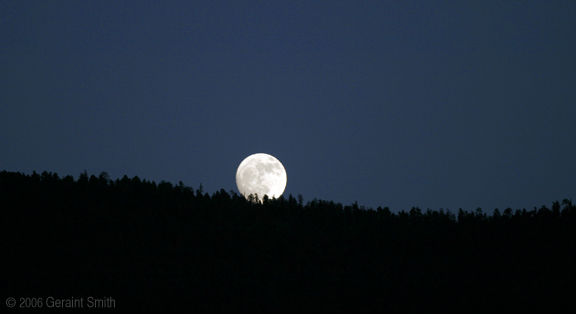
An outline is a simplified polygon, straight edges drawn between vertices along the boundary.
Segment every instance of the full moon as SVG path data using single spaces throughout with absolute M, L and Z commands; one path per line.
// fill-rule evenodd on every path
M 236 177 L 236 181 L 239 192 L 247 198 L 251 194 L 257 194 L 261 201 L 265 194 L 270 198 L 277 198 L 283 193 L 287 183 L 287 175 L 285 169 L 278 159 L 270 155 L 262 153 L 258 153 L 249 156 L 241 162 L 237 170 Z

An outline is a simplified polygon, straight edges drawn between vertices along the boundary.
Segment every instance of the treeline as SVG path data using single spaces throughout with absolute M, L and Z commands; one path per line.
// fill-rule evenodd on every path
M 191 312 L 355 312 L 502 312 L 539 311 L 549 313 L 571 307 L 576 280 L 573 253 L 576 243 L 576 206 L 568 199 L 530 210 L 495 209 L 490 216 L 478 208 L 475 212 L 413 209 L 394 213 L 388 207 L 366 208 L 357 204 L 346 205 L 317 199 L 304 203 L 301 195 L 259 200 L 253 197 L 248 200 L 232 191 L 221 190 L 210 195 L 199 186 L 196 190 L 183 184 L 157 183 L 135 177 L 113 180 L 104 172 L 98 176 L 81 173 L 78 179 L 49 172 L 26 174 L 2 171 L 0 175 L 0 216 L 3 239 L 3 297 L 114 297 L 117 307 L 147 310 L 185 310 Z

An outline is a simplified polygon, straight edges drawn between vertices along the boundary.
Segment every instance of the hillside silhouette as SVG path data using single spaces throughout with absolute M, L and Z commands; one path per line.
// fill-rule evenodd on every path
M 315 199 L 304 204 L 301 196 L 283 196 L 278 199 L 248 200 L 232 191 L 219 190 L 210 195 L 199 186 L 196 190 L 183 184 L 157 183 L 135 177 L 113 180 L 104 172 L 98 176 L 82 173 L 77 179 L 48 172 L 27 174 L 3 171 L 0 175 L 0 216 L 2 235 L 2 297 L 11 297 L 114 297 L 117 309 L 136 309 L 140 311 L 218 313 L 293 313 L 300 312 L 341 313 L 484 313 L 488 312 L 509 313 L 534 312 L 555 313 L 574 308 L 576 285 L 574 250 L 576 246 L 576 207 L 569 198 L 530 210 L 495 209 L 491 216 L 480 210 L 455 212 L 415 208 L 395 213 L 386 207 L 366 208 L 355 203 L 350 205 Z

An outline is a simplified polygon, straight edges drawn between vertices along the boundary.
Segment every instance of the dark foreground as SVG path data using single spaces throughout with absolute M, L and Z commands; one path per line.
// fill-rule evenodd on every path
M 526 312 L 557 313 L 576 309 L 573 299 L 576 291 L 575 260 L 572 256 L 576 247 L 576 207 L 569 199 L 533 210 L 499 210 L 490 216 L 481 211 L 469 212 L 423 211 L 417 208 L 395 214 L 386 208 L 370 209 L 317 200 L 305 204 L 291 196 L 262 204 L 248 201 L 234 193 L 222 190 L 211 195 L 185 186 L 162 182 L 158 184 L 136 178 L 111 181 L 104 172 L 99 177 L 83 174 L 76 180 L 69 176 L 61 178 L 51 173 L 26 175 L 0 171 L 0 217 L 2 237 L 1 276 L 3 301 L 12 296 L 18 302 L 12 312 L 22 312 L 19 306 L 56 307 L 78 307 L 82 298 L 82 312 L 112 311 L 135 309 L 145 312 L 252 313 L 290 313 L 314 311 L 328 313 L 488 313 L 521 313 Z

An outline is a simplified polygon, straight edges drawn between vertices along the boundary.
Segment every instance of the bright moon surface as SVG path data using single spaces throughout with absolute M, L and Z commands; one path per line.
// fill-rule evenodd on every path
M 241 162 L 237 170 L 236 177 L 236 181 L 239 192 L 247 198 L 251 194 L 257 194 L 261 201 L 265 194 L 270 198 L 277 198 L 283 193 L 287 183 L 287 175 L 285 169 L 278 159 L 270 155 L 262 153 L 258 153 L 249 156 Z

